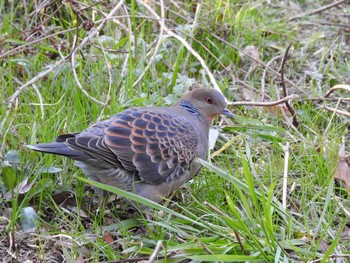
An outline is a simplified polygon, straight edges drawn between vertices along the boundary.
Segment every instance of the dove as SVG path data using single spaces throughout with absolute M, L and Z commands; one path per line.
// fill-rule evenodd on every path
M 185 94 L 180 100 L 170 107 L 134 107 L 123 111 L 106 120 L 98 122 L 81 132 L 61 135 L 57 137 L 55 142 L 27 145 L 30 149 L 41 152 L 64 156 L 75 160 L 75 165 L 79 167 L 89 179 L 119 188 L 136 194 L 158 203 L 168 196 L 188 181 L 197 175 L 201 167 L 200 163 L 195 161 L 196 158 L 206 159 L 208 154 L 209 129 L 215 116 L 224 115 L 233 118 L 234 114 L 226 108 L 226 100 L 221 93 L 213 89 L 197 88 Z

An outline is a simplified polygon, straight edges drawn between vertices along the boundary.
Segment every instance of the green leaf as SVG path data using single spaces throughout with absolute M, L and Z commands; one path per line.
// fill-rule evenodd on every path
M 62 169 L 61 168 L 50 166 L 52 167 L 43 167 L 40 169 L 39 170 L 36 174 L 48 173 L 52 174 L 57 173 L 62 171 Z
M 7 166 L 2 168 L 1 173 L 3 180 L 3 182 L 7 190 L 10 191 L 14 190 L 15 186 L 16 188 L 17 182 L 16 184 L 17 180 L 15 170 L 14 168 L 10 166 Z

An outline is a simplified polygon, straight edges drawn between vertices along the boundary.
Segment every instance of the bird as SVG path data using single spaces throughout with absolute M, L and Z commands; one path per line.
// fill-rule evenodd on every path
M 201 165 L 195 158 L 206 159 L 208 154 L 209 129 L 215 116 L 223 115 L 233 118 L 233 113 L 228 110 L 225 97 L 218 90 L 203 88 L 196 88 L 186 94 L 171 107 L 137 107 L 126 109 L 106 120 L 97 122 L 81 132 L 65 134 L 58 136 L 55 142 L 26 145 L 30 149 L 40 152 L 64 156 L 74 160 L 76 164 L 89 179 L 125 190 L 159 203 L 199 173 Z

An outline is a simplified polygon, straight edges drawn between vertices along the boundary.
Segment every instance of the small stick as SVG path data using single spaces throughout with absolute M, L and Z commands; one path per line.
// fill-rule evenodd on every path
M 154 262 L 158 254 L 160 249 L 161 249 L 162 245 L 162 241 L 160 240 L 159 240 L 156 245 L 155 249 L 147 262 L 147 263 L 151 263 Z
M 288 20 L 291 21 L 299 19 L 304 17 L 312 15 L 323 12 L 329 9 L 339 5 L 343 3 L 347 2 L 347 0 L 340 0 L 335 2 L 334 2 L 330 4 L 326 5 L 314 10 L 307 12 L 301 14 L 293 17 Z
M 326 106 L 325 105 L 325 109 L 332 112 L 337 113 L 337 114 L 345 116 L 350 118 L 350 113 L 345 111 L 344 111 L 334 108 Z
M 202 242 L 196 237 L 195 240 L 195 242 L 209 254 L 212 255 L 214 255 L 214 253 Z
M 234 233 L 237 240 L 241 248 L 244 255 L 249 255 L 249 252 L 246 251 L 244 247 L 243 243 L 240 237 L 238 232 L 235 230 L 234 229 Z
M 212 210 L 218 214 L 222 216 L 227 216 L 224 212 L 214 206 L 209 203 L 205 201 L 204 204 L 205 205 L 207 206 Z
M 291 46 L 291 43 L 287 48 L 285 52 L 284 56 L 282 60 L 281 69 L 281 76 L 283 95 L 285 97 L 287 96 L 287 92 L 284 80 L 284 67 L 287 57 L 287 55 Z M 297 128 L 299 125 L 299 123 L 296 117 L 296 114 L 294 110 L 288 102 L 289 101 L 285 101 L 285 104 L 290 113 L 291 113 L 293 121 L 292 120 L 293 125 Z
M 316 21 L 312 23 L 304 22 L 303 23 L 303 24 L 307 24 L 314 25 L 314 24 L 319 25 L 331 26 L 335 27 L 339 27 L 347 29 L 350 28 L 350 25 L 348 24 L 333 23 L 322 21 Z
M 250 102 L 244 101 L 232 102 L 228 102 L 228 105 L 234 106 L 238 105 L 251 106 L 275 106 L 289 100 L 295 99 L 299 97 L 297 94 L 292 94 L 290 95 L 285 97 L 279 100 L 268 102 Z
M 326 101 L 335 102 L 333 101 L 337 102 L 339 99 L 341 102 L 350 101 L 350 97 L 344 98 L 328 98 L 320 97 L 318 98 L 305 98 L 300 100 L 299 102 L 309 101 L 313 102 L 314 101 L 319 102 Z
M 339 89 L 345 90 L 350 92 L 350 85 L 338 84 L 340 85 L 336 85 L 334 86 L 325 94 L 324 98 L 326 98 L 330 96 L 330 94 L 331 94 L 335 91 Z

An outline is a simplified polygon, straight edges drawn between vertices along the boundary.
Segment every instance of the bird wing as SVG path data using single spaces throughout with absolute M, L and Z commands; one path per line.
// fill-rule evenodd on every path
M 165 181 L 168 182 L 175 180 L 185 174 L 189 173 L 191 161 L 195 158 L 198 141 L 198 134 L 188 120 L 170 111 L 154 110 L 147 108 L 133 108 L 124 111 L 114 116 L 109 120 L 97 125 L 103 127 L 104 135 L 100 136 L 96 135 L 96 125 L 90 135 L 89 128 L 73 138 L 67 138 L 66 144 L 74 149 L 78 149 L 99 160 L 109 163 L 127 170 L 136 172 L 139 177 L 147 183 L 154 184 L 158 184 Z

